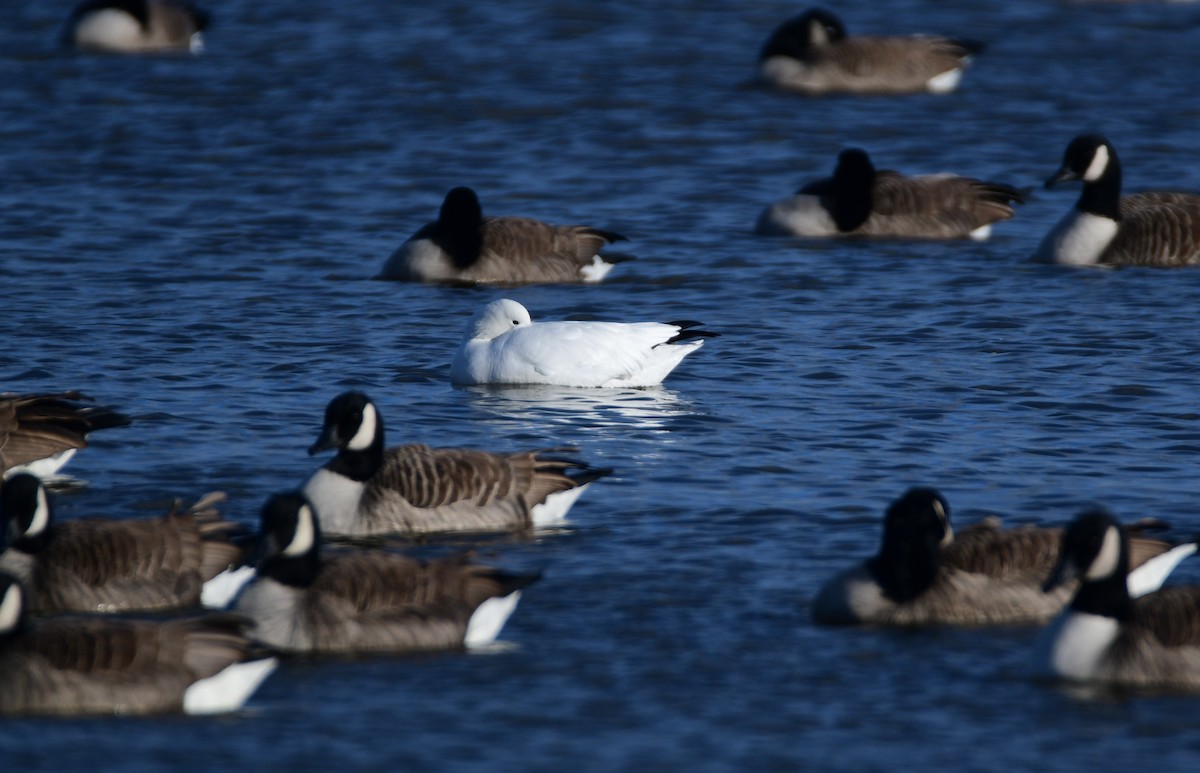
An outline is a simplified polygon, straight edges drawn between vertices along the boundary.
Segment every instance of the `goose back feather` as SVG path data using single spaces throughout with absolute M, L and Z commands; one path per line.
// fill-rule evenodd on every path
M 27 507 L 15 501 L 23 485 L 44 493 L 33 476 L 15 476 L 5 484 L 0 520 L 8 533 L 18 532 L 0 556 L 0 569 L 14 574 L 25 584 L 30 609 L 40 612 L 85 611 L 159 610 L 198 605 L 203 584 L 233 564 L 240 563 L 242 549 L 229 540 L 239 526 L 220 517 L 214 506 L 224 495 L 211 493 L 186 510 L 177 505 L 166 516 L 150 519 L 115 519 L 87 518 L 56 523 L 48 513 L 49 501 L 42 499 L 47 511 L 42 532 L 30 533 L 32 515 L 19 513 Z
M 257 577 L 238 598 L 237 609 L 256 621 L 255 638 L 272 647 L 291 652 L 401 652 L 462 648 L 472 616 L 488 599 L 509 596 L 537 579 L 537 575 L 515 575 L 470 562 L 465 555 L 426 562 L 385 551 L 351 550 L 327 551 L 321 555 L 319 518 L 306 499 L 298 495 L 276 495 L 264 505 L 262 534 L 267 546 Z
M 824 9 L 813 9 L 782 24 L 770 37 L 760 53 L 759 66 L 761 77 L 770 84 L 814 96 L 835 93 L 869 94 L 944 93 L 955 89 L 971 56 L 983 48 L 979 42 L 928 35 L 898 36 L 850 36 L 839 19 Z
M 238 686 L 225 703 L 213 703 L 213 696 L 199 706 L 190 694 L 209 680 L 224 678 L 229 670 L 248 665 L 256 650 L 243 632 L 248 620 L 233 615 L 211 615 L 199 618 L 156 621 L 103 617 L 67 616 L 29 620 L 21 607 L 17 616 L 0 622 L 0 714 L 149 714 L 169 712 L 207 713 L 238 708 L 274 667 L 273 660 L 257 661 L 247 683 Z M 0 607 L 21 602 L 20 585 L 13 577 L 0 577 Z
M 906 176 L 891 170 L 876 170 L 865 152 L 852 148 L 842 152 L 833 177 L 816 181 L 805 186 L 795 195 L 769 206 L 760 216 L 756 230 L 761 234 L 818 237 L 854 237 L 927 239 L 988 238 L 993 223 L 1012 218 L 1015 213 L 1013 205 L 1024 201 L 1024 194 L 1011 186 L 948 174 Z
M 0 395 L 0 471 L 6 475 L 37 465 L 33 471 L 43 477 L 54 474 L 75 451 L 87 447 L 86 435 L 94 431 L 128 425 L 130 418 L 109 408 L 87 404 L 93 399 L 77 390 L 58 393 L 14 395 L 10 394 Z
M 601 256 L 601 248 L 626 238 L 614 232 L 583 225 L 554 225 L 526 217 L 484 217 L 475 193 L 468 188 L 455 188 L 447 194 L 438 219 L 422 227 L 389 257 L 381 273 L 381 278 L 411 281 L 516 284 L 593 282 L 602 280 L 615 263 L 628 260 L 629 256 Z

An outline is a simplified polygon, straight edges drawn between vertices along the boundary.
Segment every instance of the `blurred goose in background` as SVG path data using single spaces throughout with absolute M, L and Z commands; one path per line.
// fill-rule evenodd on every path
M 232 615 L 210 615 L 202 618 L 155 621 L 103 617 L 67 616 L 29 620 L 22 585 L 13 576 L 0 573 L 0 714 L 149 714 L 164 713 L 211 714 L 239 710 L 277 665 L 273 658 L 254 659 L 252 644 L 242 631 L 248 621 Z
M 1011 186 L 947 174 L 908 176 L 889 170 L 877 171 L 866 152 L 856 148 L 841 151 L 833 176 L 806 185 L 794 195 L 769 206 L 760 215 L 755 231 L 763 235 L 790 235 L 808 237 L 856 237 L 930 239 L 988 239 L 992 223 L 1014 217 L 1013 203 L 1023 203 L 1024 194 Z
M 516 605 L 522 588 L 539 579 L 537 575 L 516 575 L 470 562 L 463 556 L 425 562 L 380 550 L 345 550 L 320 552 L 321 531 L 316 512 L 300 494 L 280 494 L 267 501 L 261 513 L 262 558 L 258 564 L 257 575 L 237 598 L 236 610 L 255 621 L 253 636 L 260 642 L 282 651 L 305 653 L 330 652 L 348 653 L 425 651 L 479 646 L 493 642 Z
M 652 322 L 553 321 L 534 323 L 525 307 L 513 300 L 502 299 L 491 302 L 473 317 L 452 361 L 450 376 L 453 384 L 544 384 L 575 387 L 645 387 L 659 385 L 684 357 L 699 349 L 705 337 L 715 337 L 719 334 L 699 329 L 701 322 L 685 321 L 664 323 Z
M 559 523 L 591 482 L 612 472 L 558 456 L 554 453 L 573 449 L 538 450 L 505 454 L 457 448 L 432 448 L 416 443 L 385 449 L 384 421 L 374 403 L 363 392 L 351 391 L 338 395 L 327 406 L 321 435 L 309 450 L 310 455 L 326 449 L 337 449 L 337 455 L 309 478 L 302 491 L 320 515 L 323 530 L 332 535 L 364 535 L 386 533 L 414 534 L 453 531 L 483 531 L 525 529 Z
M 885 517 L 882 543 L 879 554 L 837 575 L 820 589 L 813 606 L 814 620 L 823 624 L 956 625 L 1024 624 L 1045 622 L 1062 610 L 1075 586 L 1067 585 L 1052 594 L 1043 593 L 1042 583 L 1057 560 L 1063 530 L 1026 526 L 1004 531 L 993 518 L 955 533 L 950 525 L 948 504 L 935 489 L 912 488 L 890 506 Z M 1164 561 L 1177 561 L 1192 548 L 1173 548 L 1167 542 L 1141 537 L 1133 541 L 1137 564 L 1162 566 Z
M 180 51 L 198 53 L 203 49 L 203 32 L 209 23 L 209 14 L 182 0 L 85 0 L 73 9 L 64 32 L 64 41 L 78 50 L 102 53 L 147 53 Z
M 399 247 L 385 263 L 379 278 L 411 281 L 500 284 L 597 282 L 603 279 L 616 263 L 632 259 L 627 255 L 601 255 L 600 250 L 607 245 L 626 238 L 613 232 L 582 225 L 554 225 L 525 217 L 484 217 L 476 192 L 466 187 L 457 187 L 447 193 L 436 220 L 425 225 Z
M 58 522 L 53 517 L 50 501 L 40 479 L 25 473 L 11 476 L 0 490 L 0 540 L 6 540 L 6 548 L 0 554 L 0 569 L 17 577 L 25 586 L 29 609 L 39 612 L 76 611 L 108 612 L 130 610 L 159 610 L 198 605 L 203 585 L 240 560 L 243 549 L 229 541 L 238 524 L 221 519 L 214 506 L 224 495 L 210 493 L 184 512 L 178 506 L 161 518 L 113 519 L 91 518 Z
M 776 29 L 759 54 L 759 76 L 769 84 L 811 95 L 838 93 L 862 94 L 947 93 L 956 89 L 971 56 L 984 48 L 980 42 L 934 36 L 848 36 L 844 24 L 828 10 L 815 8 L 789 20 Z
M 1083 189 L 1077 203 L 1047 235 L 1038 248 L 1035 258 L 1042 261 L 1074 265 L 1135 265 L 1168 267 L 1200 264 L 1200 195 L 1191 193 L 1149 192 L 1121 195 L 1121 167 L 1114 146 L 1102 136 L 1091 134 L 1076 137 L 1067 147 L 1061 168 L 1045 182 L 1047 188 L 1068 181 L 1083 181 Z
M 1045 585 L 1048 592 L 1077 579 L 1082 581 L 1068 607 L 1043 633 L 1036 649 L 1035 662 L 1041 676 L 1078 681 L 1093 681 L 1139 687 L 1200 689 L 1200 587 L 1173 587 L 1161 589 L 1146 583 L 1144 596 L 1130 593 L 1136 571 L 1130 574 L 1130 539 L 1123 528 L 1109 513 L 1094 510 L 1079 517 L 1068 529 L 1062 543 L 1061 558 Z M 1170 572 L 1159 572 L 1156 580 L 1159 586 Z
M 105 407 L 85 405 L 91 398 L 77 391 L 50 394 L 0 395 L 0 471 L 6 476 L 23 470 L 47 479 L 52 478 L 78 450 L 87 447 L 86 435 L 91 432 L 130 424 L 129 417 Z

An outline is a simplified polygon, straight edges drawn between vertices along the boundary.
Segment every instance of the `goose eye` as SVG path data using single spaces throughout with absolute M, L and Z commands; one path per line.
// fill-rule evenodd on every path
M 514 319 L 512 322 L 513 325 L 519 325 L 519 320 Z

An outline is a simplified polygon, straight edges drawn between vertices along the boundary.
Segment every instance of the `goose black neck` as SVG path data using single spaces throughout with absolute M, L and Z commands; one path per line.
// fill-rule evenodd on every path
M 436 224 L 436 234 L 432 240 L 449 255 L 455 266 L 461 269 L 468 268 L 478 261 L 482 248 L 483 217 L 481 207 L 475 193 L 465 188 L 456 188 L 448 193 L 439 214 Z
M 383 465 L 384 457 L 384 434 L 381 424 L 370 446 L 360 451 L 347 448 L 340 449 L 335 457 L 328 463 L 327 468 L 336 473 L 359 482 L 365 482 L 371 479 Z
M 900 545 L 894 541 L 886 542 L 878 555 L 867 561 L 869 570 L 888 598 L 897 603 L 905 603 L 921 595 L 933 584 L 940 567 L 940 552 L 939 547 L 905 540 Z
M 19 551 L 30 555 L 39 553 L 49 547 L 54 538 L 56 530 L 54 524 L 50 524 L 38 534 L 30 536 L 24 536 L 11 542 L 10 547 Z
M 1070 605 L 1071 609 L 1078 612 L 1113 618 L 1122 621 L 1128 621 L 1132 616 L 1133 604 L 1128 592 L 1127 579 L 1124 572 L 1118 572 L 1112 576 L 1098 581 L 1085 582 L 1080 588 Z
M 303 555 L 295 557 L 277 555 L 263 560 L 257 567 L 258 574 L 289 586 L 300 588 L 306 588 L 314 582 L 320 569 L 320 556 L 314 542 L 314 548 Z
M 1114 151 L 1110 151 L 1110 160 L 1104 173 L 1097 181 L 1085 182 L 1076 207 L 1082 211 L 1119 221 L 1120 217 L 1119 206 L 1122 180 L 1121 170 Z
M 864 154 L 843 154 L 832 179 L 832 199 L 829 208 L 830 214 L 840 232 L 847 233 L 859 228 L 869 217 L 873 209 L 873 191 L 876 173 L 874 167 Z

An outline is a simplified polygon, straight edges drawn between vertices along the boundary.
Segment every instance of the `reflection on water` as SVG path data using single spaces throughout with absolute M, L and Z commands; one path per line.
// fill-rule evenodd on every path
M 585 389 L 547 385 L 514 386 L 484 385 L 459 388 L 477 396 L 472 405 L 483 413 L 508 419 L 515 418 L 543 423 L 570 425 L 574 427 L 609 428 L 664 429 L 673 418 L 693 413 L 692 404 L 675 392 L 662 387 L 643 389 Z

